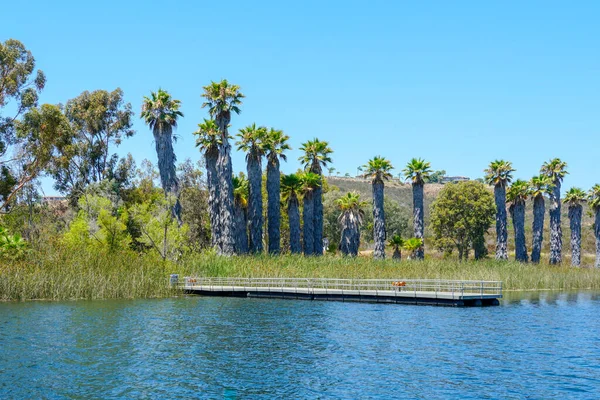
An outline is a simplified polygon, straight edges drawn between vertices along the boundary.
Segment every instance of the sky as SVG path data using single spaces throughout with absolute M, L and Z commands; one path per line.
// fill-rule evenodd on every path
M 600 181 L 600 30 L 600 1 L 351 1 L 160 1 L 28 1 L 4 0 L 1 7 L 0 42 L 12 37 L 23 42 L 47 77 L 47 85 L 40 97 L 42 103 L 63 103 L 84 91 L 121 89 L 136 113 L 134 127 L 137 133 L 115 150 L 121 155 L 131 153 L 139 164 L 145 158 L 157 162 L 152 133 L 138 117 L 143 97 L 162 87 L 182 102 L 183 117 L 179 122 L 175 150 L 179 161 L 201 159 L 192 133 L 208 114 L 202 107 L 202 86 L 225 78 L 241 87 L 245 97 L 241 115 L 232 117 L 232 133 L 252 123 L 281 129 L 290 136 L 291 150 L 281 169 L 288 174 L 299 168 L 300 143 L 315 137 L 329 142 L 333 150 L 333 167 L 342 174 L 355 175 L 358 167 L 377 154 L 390 159 L 398 174 L 413 156 L 429 160 L 433 169 L 474 178 L 483 177 L 483 171 L 492 159 L 509 159 L 516 169 L 515 178 L 528 179 L 537 174 L 542 163 L 557 156 L 567 162 L 569 173 L 562 187 L 578 186 L 586 190 Z M 233 153 L 234 171 L 245 171 L 244 155 Z M 42 183 L 46 195 L 56 194 L 47 178 Z

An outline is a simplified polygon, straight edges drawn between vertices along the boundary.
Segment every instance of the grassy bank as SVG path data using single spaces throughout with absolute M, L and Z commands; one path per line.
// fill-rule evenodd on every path
M 506 290 L 541 290 L 600 289 L 600 270 L 589 268 L 574 269 L 567 266 L 557 267 L 546 265 L 537 266 L 512 262 L 498 262 L 494 260 L 460 263 L 456 261 L 432 259 L 423 262 L 409 261 L 396 262 L 389 260 L 376 262 L 368 258 L 353 259 L 329 256 L 319 258 L 284 255 L 277 257 L 264 256 L 223 258 L 210 253 L 196 254 L 185 257 L 178 263 L 166 262 L 151 254 L 140 255 L 130 251 L 114 253 L 54 247 L 41 252 L 32 252 L 20 261 L 2 261 L 0 268 L 0 300 L 63 299 L 147 298 L 171 296 L 173 292 L 168 287 L 168 274 L 177 272 L 182 276 L 299 277 L 407 279 L 411 278 L 501 280 Z

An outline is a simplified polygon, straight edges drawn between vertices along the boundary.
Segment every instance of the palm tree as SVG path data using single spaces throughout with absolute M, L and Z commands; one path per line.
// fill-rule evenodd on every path
M 177 199 L 173 207 L 172 213 L 177 220 L 181 225 L 181 205 L 179 201 L 179 188 L 175 165 L 176 161 L 176 157 L 173 148 L 173 128 L 177 128 L 177 119 L 184 116 L 180 109 L 181 101 L 172 98 L 170 94 L 166 91 L 160 89 L 156 92 L 151 92 L 150 97 L 144 97 L 142 106 L 141 117 L 152 130 L 155 141 L 155 146 L 158 158 L 158 164 L 162 187 L 166 195 L 173 195 Z
M 496 259 L 502 259 L 504 260 L 508 258 L 508 253 L 507 249 L 508 243 L 507 215 L 506 210 L 506 191 L 507 185 L 511 182 L 513 169 L 510 162 L 503 160 L 494 160 L 484 172 L 486 173 L 485 178 L 487 184 L 494 186 L 494 192 L 496 208 Z
M 363 208 L 367 203 L 360 200 L 360 194 L 350 192 L 335 201 L 338 207 L 342 211 L 337 221 L 340 223 L 341 231 L 340 249 L 343 255 L 357 256 L 360 243 L 360 226 L 362 225 L 364 214 Z
M 577 267 L 581 265 L 581 224 L 583 207 L 582 204 L 586 199 L 586 194 L 582 189 L 573 187 L 566 194 L 564 201 L 565 204 L 568 204 L 568 216 L 570 221 L 571 243 L 571 265 Z
M 321 176 L 311 172 L 305 172 L 302 174 L 303 192 L 303 249 L 305 255 L 315 255 L 315 244 L 314 239 L 315 235 L 314 230 L 314 204 L 315 206 L 314 196 L 321 184 Z
M 298 195 L 303 189 L 303 177 L 295 174 L 281 176 L 281 190 L 287 205 L 288 221 L 289 219 L 290 251 L 293 254 L 298 254 L 302 252 L 300 239 L 301 235 L 299 204 Z
M 239 114 L 243 96 L 238 85 L 230 85 L 225 79 L 220 82 L 213 82 L 204 88 L 203 96 L 205 100 L 201 107 L 208 107 L 210 116 L 214 119 L 221 135 L 217 165 L 217 169 L 219 176 L 219 218 L 221 233 L 220 254 L 227 255 L 234 254 L 235 250 L 233 207 L 233 189 L 232 178 L 231 147 L 229 143 L 228 127 L 231 119 L 231 112 Z
M 214 120 L 210 120 L 204 119 L 203 123 L 198 125 L 198 130 L 193 134 L 197 135 L 196 145 L 204 154 L 207 178 L 208 193 L 209 217 L 211 225 L 211 236 L 212 246 L 219 249 L 220 247 L 221 232 L 219 226 L 219 178 L 217 170 L 217 163 L 219 148 L 221 143 L 218 128 Z
M 384 206 L 384 180 L 389 180 L 392 176 L 390 172 L 393 168 L 390 161 L 380 156 L 376 156 L 367 163 L 363 168 L 364 172 L 362 176 L 366 178 L 370 178 L 372 182 L 373 204 L 373 215 L 374 237 L 375 245 L 373 255 L 375 259 L 385 259 L 385 244 L 386 236 Z
M 239 130 L 237 146 L 237 150 L 245 151 L 246 155 L 247 168 L 249 187 L 249 203 L 248 207 L 250 236 L 249 249 L 250 253 L 261 253 L 263 250 L 263 225 L 262 174 L 262 159 L 265 154 L 265 142 L 267 131 L 266 127 L 257 127 L 255 123 Z
M 406 179 L 412 181 L 413 197 L 413 224 L 415 237 L 423 240 L 424 238 L 424 184 L 424 180 L 428 178 L 431 171 L 430 163 L 420 159 L 413 158 L 409 162 L 403 172 Z M 416 258 L 420 259 L 424 259 L 424 245 L 416 252 Z
M 245 176 L 240 173 L 240 175 L 231 177 L 234 189 L 235 241 L 235 250 L 237 254 L 243 254 L 247 253 L 249 249 L 248 242 L 248 222 L 249 190 L 249 182 Z
M 404 241 L 400 235 L 396 234 L 392 236 L 392 238 L 388 240 L 388 246 L 392 247 L 394 251 L 393 252 L 392 259 L 397 260 L 401 260 L 401 250 L 404 245 Z
M 282 131 L 271 128 L 266 135 L 265 144 L 265 148 L 267 155 L 267 188 L 268 200 L 267 213 L 268 249 L 270 254 L 278 254 L 280 250 L 281 201 L 280 188 L 281 179 L 279 158 L 287 162 L 287 158 L 284 153 L 292 148 L 288 144 L 289 136 L 285 135 Z
M 411 255 L 410 255 L 409 259 L 416 259 L 418 258 L 417 254 L 419 251 L 423 246 L 423 240 L 420 238 L 413 237 L 415 238 L 410 238 L 404 241 L 404 242 L 403 246 L 405 250 L 409 251 Z
M 557 158 L 544 163 L 540 170 L 541 174 L 545 175 L 551 178 L 554 186 L 550 197 L 551 203 L 549 214 L 550 216 L 550 264 L 558 264 L 562 262 L 562 240 L 561 217 L 561 205 L 560 192 L 562 180 L 567 173 L 566 168 L 568 164 Z
M 530 182 L 530 195 L 534 202 L 533 207 L 532 240 L 532 244 L 531 261 L 534 263 L 539 263 L 543 241 L 544 222 L 545 212 L 545 200 L 544 196 L 552 192 L 553 184 L 551 179 L 543 174 L 532 178 Z
M 527 262 L 528 258 L 525 235 L 525 202 L 529 193 L 529 186 L 527 181 L 517 180 L 508 188 L 507 195 L 507 200 L 510 204 L 509 209 L 513 222 L 515 237 L 515 257 L 516 261 Z
M 595 267 L 600 269 L 600 184 L 595 184 L 588 194 L 588 201 L 590 206 L 595 214 L 594 230 L 595 236 L 596 246 L 596 250 Z
M 333 152 L 328 143 L 315 138 L 303 143 L 300 149 L 305 153 L 298 159 L 303 163 L 304 168 L 315 174 L 322 176 L 322 168 L 332 161 L 329 155 Z M 315 191 L 313 195 L 314 201 L 314 219 L 313 223 L 314 241 L 314 245 L 313 250 L 315 255 L 322 255 L 323 251 L 323 215 L 322 192 L 322 188 L 320 185 Z

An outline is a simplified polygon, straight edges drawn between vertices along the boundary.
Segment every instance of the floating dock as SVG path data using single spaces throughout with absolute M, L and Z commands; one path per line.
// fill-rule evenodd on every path
M 427 280 L 417 279 L 398 279 L 394 280 L 368 279 L 285 278 L 229 278 L 207 277 L 186 277 L 180 282 L 178 275 L 171 275 L 171 283 L 187 293 L 208 296 L 244 297 L 313 300 L 355 302 L 365 302 L 466 307 L 473 306 L 488 306 L 499 305 L 499 300 L 502 296 L 502 282 L 498 281 Z

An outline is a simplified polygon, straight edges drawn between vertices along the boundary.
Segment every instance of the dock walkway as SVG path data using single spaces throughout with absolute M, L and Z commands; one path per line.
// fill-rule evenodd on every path
M 477 306 L 498 305 L 502 294 L 502 282 L 496 281 L 429 280 L 419 279 L 337 279 L 315 278 L 229 278 L 207 277 L 185 277 L 182 281 L 172 276 L 172 282 L 186 293 L 210 296 L 276 298 L 314 300 L 349 301 L 405 304 L 454 306 Z

